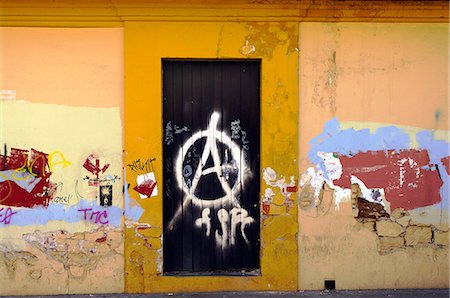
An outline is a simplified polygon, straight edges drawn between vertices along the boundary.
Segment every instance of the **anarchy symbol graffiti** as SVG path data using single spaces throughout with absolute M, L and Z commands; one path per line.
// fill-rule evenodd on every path
M 205 206 L 205 204 L 213 204 L 227 198 L 234 202 L 239 191 L 243 179 L 242 175 L 246 170 L 245 161 L 241 159 L 241 149 L 225 132 L 217 130 L 217 125 L 220 115 L 215 111 L 211 116 L 208 128 L 192 135 L 183 145 L 180 149 L 175 165 L 178 185 L 183 191 L 186 196 L 191 199 L 194 204 Z M 196 190 L 202 177 L 211 174 L 216 175 L 223 192 L 222 196 L 215 198 L 200 197 L 196 194 Z M 207 138 L 201 155 L 200 162 L 197 166 L 194 173 L 190 165 L 184 166 L 186 156 L 195 142 L 204 138 Z M 221 143 L 230 150 L 232 163 L 221 160 L 217 143 Z M 230 180 L 228 175 L 230 168 L 237 173 L 236 177 L 230 186 Z M 209 167 L 205 167 L 210 156 L 212 159 L 212 163 Z M 191 176 L 193 179 L 186 179 L 186 176 Z
M 207 129 L 199 131 L 191 136 L 183 145 L 180 149 L 175 164 L 175 172 L 178 185 L 185 195 L 185 199 L 183 205 L 183 209 L 190 201 L 197 206 L 206 207 L 211 207 L 218 203 L 226 205 L 240 207 L 239 201 L 237 198 L 244 180 L 244 175 L 247 171 L 245 160 L 241 159 L 241 148 L 228 136 L 226 132 L 217 130 L 217 124 L 220 117 L 219 113 L 215 112 L 211 116 Z M 195 193 L 202 177 L 208 175 L 216 175 L 223 195 L 215 197 L 202 197 Z M 191 152 L 195 143 L 206 138 L 206 140 L 197 167 L 186 164 L 187 155 Z M 221 160 L 218 143 L 229 150 L 230 154 L 231 163 Z M 182 208 L 181 206 L 173 216 L 171 223 L 181 214 Z M 228 173 L 235 173 L 234 179 L 230 179 Z M 211 157 L 212 162 L 207 166 L 207 161 Z M 193 179 L 187 179 L 188 176 Z

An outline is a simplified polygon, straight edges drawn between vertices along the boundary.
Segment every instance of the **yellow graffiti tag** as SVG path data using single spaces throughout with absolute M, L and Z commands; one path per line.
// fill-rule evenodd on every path
M 58 165 L 62 165 L 63 169 L 64 168 L 68 166 L 73 164 L 65 158 L 63 154 L 59 151 L 53 151 L 49 156 L 48 160 L 49 168 L 50 172 L 54 172 L 53 171 L 54 166 Z M 57 161 L 54 160 L 57 155 L 59 157 Z
M 44 156 L 40 155 L 35 159 L 34 159 L 32 163 L 27 165 L 27 161 L 25 161 L 23 165 L 19 168 L 14 170 L 14 171 L 11 175 L 12 178 L 19 181 L 22 181 L 30 179 L 30 178 L 38 176 L 39 175 L 33 172 L 33 167 L 36 162 L 40 159 L 46 162 L 46 160 Z M 17 177 L 16 174 L 20 172 L 29 174 L 27 176 Z M 45 174 L 45 168 L 44 170 L 45 164 L 44 166 L 41 170 L 41 173 L 43 177 Z

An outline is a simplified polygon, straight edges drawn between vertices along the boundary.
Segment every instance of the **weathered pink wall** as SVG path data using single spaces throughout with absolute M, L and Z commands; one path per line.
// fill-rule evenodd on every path
M 1 27 L 0 32 L 0 77 L 0 157 L 2 161 L 0 171 L 0 295 L 22 295 L 123 292 L 124 287 L 123 194 L 122 138 L 123 72 L 123 32 L 122 28 L 98 29 L 64 28 L 11 28 Z M 106 186 L 111 205 L 101 206 L 102 186 Z M 18 158 L 13 148 L 23 150 L 25 158 Z M 41 160 L 33 159 L 33 149 L 40 152 Z M 102 171 L 95 173 L 96 159 Z M 45 187 L 37 189 L 41 181 L 45 181 Z M 44 195 L 46 200 L 37 200 Z M 39 169 L 33 170 L 38 163 Z
M 325 280 L 335 280 L 337 289 L 449 287 L 448 230 L 448 192 L 442 189 L 448 186 L 448 170 L 439 158 L 449 151 L 449 79 L 448 72 L 449 24 L 300 23 L 299 146 L 300 173 L 301 177 L 299 197 L 299 289 L 323 289 Z M 389 171 L 381 177 L 391 177 L 398 185 L 389 190 L 387 185 L 377 186 L 384 195 L 382 202 L 370 206 L 379 206 L 384 203 L 388 215 L 376 219 L 356 218 L 358 214 L 357 199 L 362 196 L 364 185 L 360 182 L 339 189 L 337 180 L 320 176 L 323 172 L 320 165 L 326 168 L 325 173 L 335 178 L 341 175 L 344 158 L 338 154 L 348 155 L 347 161 L 354 155 L 361 159 L 366 158 L 367 164 L 351 170 L 357 178 L 365 177 L 371 179 L 380 178 L 380 174 L 373 172 L 376 167 L 383 169 L 387 164 L 377 163 L 374 152 L 363 155 L 363 148 L 376 147 L 381 156 L 390 149 L 403 154 L 408 158 L 392 163 L 393 172 Z M 388 202 L 388 191 L 404 193 L 408 210 L 390 208 L 396 205 L 393 198 Z M 437 165 L 425 170 L 416 165 L 417 149 Z M 423 171 L 415 177 L 402 176 L 406 170 Z M 328 151 L 331 155 L 315 155 L 322 148 L 335 148 Z M 411 168 L 402 165 L 407 160 L 411 160 Z M 424 198 L 416 191 L 423 187 Z M 429 198 L 432 191 L 436 195 L 435 200 Z M 370 143 L 376 139 L 376 146 Z M 439 169 L 440 179 L 435 167 Z M 416 208 L 421 203 L 424 207 Z
M 67 28 L 1 28 L 0 34 L 2 63 L 0 85 L 2 89 L 17 90 L 17 99 L 23 99 L 30 102 L 63 104 L 74 106 L 105 107 L 114 107 L 121 106 L 123 102 L 123 62 L 123 45 L 122 30 L 113 28 L 97 29 L 89 28 L 85 29 Z

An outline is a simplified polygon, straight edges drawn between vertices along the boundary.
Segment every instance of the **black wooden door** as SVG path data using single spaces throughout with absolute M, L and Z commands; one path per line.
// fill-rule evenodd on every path
M 259 267 L 260 235 L 259 191 L 260 167 L 259 161 L 260 143 L 260 60 L 235 61 L 223 60 L 204 61 L 200 60 L 163 60 L 163 126 L 164 130 L 163 151 L 163 177 L 164 183 L 163 206 L 163 265 L 165 274 L 215 274 L 254 273 Z

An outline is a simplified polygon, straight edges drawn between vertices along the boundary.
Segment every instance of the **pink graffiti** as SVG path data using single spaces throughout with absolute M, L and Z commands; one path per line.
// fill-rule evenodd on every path
M 109 222 L 109 220 L 107 220 L 108 216 L 106 210 L 102 211 L 91 211 L 94 209 L 90 208 L 87 208 L 83 209 L 78 209 L 79 212 L 84 212 L 84 220 L 87 221 L 91 221 L 97 224 L 99 223 L 102 224 L 108 224 Z M 104 217 L 104 221 L 103 219 Z
M 16 212 L 15 212 L 9 207 L 7 208 L 0 208 L 0 223 L 2 223 L 6 225 L 9 225 L 11 221 L 13 215 L 18 213 Z

